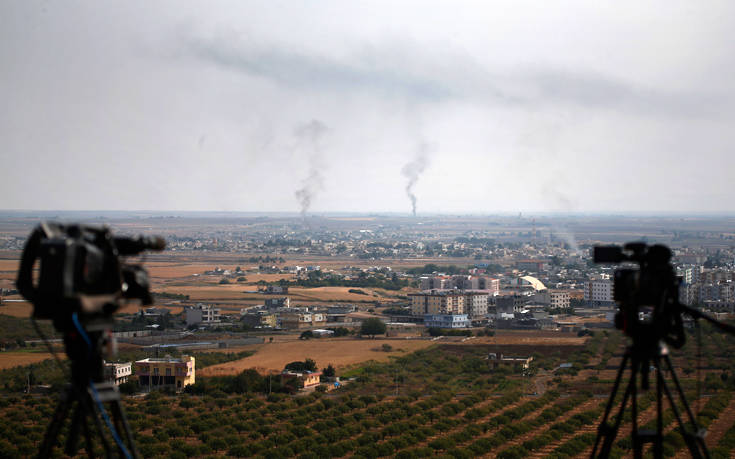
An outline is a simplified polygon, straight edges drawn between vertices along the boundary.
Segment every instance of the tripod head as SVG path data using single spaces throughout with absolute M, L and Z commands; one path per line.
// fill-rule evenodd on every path
M 102 366 L 103 348 L 113 343 L 110 332 L 113 322 L 113 315 L 123 301 L 137 299 L 144 305 L 152 302 L 147 274 L 142 266 L 125 263 L 121 257 L 135 255 L 147 250 L 162 250 L 166 244 L 162 238 L 141 236 L 133 237 L 114 237 L 109 228 L 75 224 L 64 225 L 53 222 L 44 222 L 34 229 L 27 240 L 22 256 L 16 284 L 21 294 L 33 304 L 33 319 L 52 319 L 55 328 L 64 334 L 67 354 L 72 364 L 72 376 L 84 383 L 89 380 L 98 381 L 102 380 Z M 39 266 L 38 275 L 34 276 L 34 265 Z
M 614 276 L 614 298 L 619 308 L 615 317 L 615 326 L 633 339 L 634 343 L 649 345 L 655 345 L 663 341 L 675 348 L 681 348 L 686 341 L 682 320 L 683 306 L 679 301 L 679 281 L 670 262 L 672 253 L 668 247 L 661 245 L 648 245 L 644 243 L 627 243 L 623 247 L 615 246 L 598 246 L 594 248 L 594 263 L 627 263 L 639 265 L 635 267 L 616 269 Z
M 653 349 L 663 342 L 677 349 L 682 347 L 686 340 L 683 325 L 683 313 L 695 319 L 704 319 L 724 331 L 735 334 L 735 327 L 721 322 L 692 307 L 680 303 L 679 298 L 680 279 L 676 274 L 671 262 L 671 250 L 663 245 L 648 245 L 642 242 L 632 242 L 621 246 L 596 246 L 593 253 L 594 263 L 627 264 L 631 267 L 616 269 L 614 276 L 614 299 L 619 307 L 615 317 L 615 326 L 633 339 L 633 347 L 637 349 Z

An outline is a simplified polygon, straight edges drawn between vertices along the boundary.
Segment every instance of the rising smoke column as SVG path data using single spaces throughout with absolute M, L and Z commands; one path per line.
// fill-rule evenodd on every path
M 302 186 L 294 193 L 299 203 L 301 216 L 304 217 L 311 206 L 313 200 L 317 192 L 323 188 L 322 161 L 321 140 L 328 129 L 326 125 L 318 120 L 314 119 L 308 123 L 297 127 L 294 134 L 298 142 L 297 149 L 306 150 L 308 162 L 308 174 L 301 182 Z
M 405 189 L 407 195 L 411 201 L 412 207 L 412 215 L 416 217 L 417 199 L 413 189 L 419 178 L 429 164 L 428 147 L 427 143 L 421 143 L 418 150 L 416 158 L 412 161 L 406 164 L 402 169 L 402 173 L 408 180 Z

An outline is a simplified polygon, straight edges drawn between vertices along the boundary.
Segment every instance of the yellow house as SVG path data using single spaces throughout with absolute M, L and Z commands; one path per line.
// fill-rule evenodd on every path
M 323 372 L 302 372 L 284 371 L 281 373 L 281 377 L 284 381 L 288 379 L 295 378 L 302 383 L 304 388 L 308 388 L 318 386 L 320 383 L 320 377 Z
M 135 362 L 135 368 L 141 388 L 147 388 L 152 389 L 156 388 L 169 387 L 175 388 L 176 391 L 181 391 L 184 387 L 195 383 L 195 358 L 191 356 L 183 356 L 180 358 L 148 358 L 141 360 Z

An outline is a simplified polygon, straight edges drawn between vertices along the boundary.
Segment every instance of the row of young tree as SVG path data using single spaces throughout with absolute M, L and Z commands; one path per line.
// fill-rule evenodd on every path
M 412 457 L 435 455 L 458 457 L 494 456 L 507 458 L 528 456 L 542 450 L 558 457 L 580 454 L 590 447 L 589 435 L 582 432 L 595 426 L 605 401 L 573 387 L 581 381 L 562 377 L 569 385 L 564 394 L 552 389 L 539 397 L 523 395 L 534 387 L 527 378 L 507 370 L 493 369 L 485 359 L 489 348 L 441 345 L 387 362 L 365 364 L 342 375 L 356 377 L 353 382 L 327 397 L 318 393 L 293 398 L 277 376 L 263 376 L 251 370 L 227 378 L 204 378 L 187 393 L 176 396 L 154 393 L 146 397 L 125 400 L 127 412 L 143 457 L 184 455 L 189 457 L 210 455 L 287 457 L 294 456 L 321 457 L 374 457 L 379 456 Z M 32 455 L 53 409 L 53 401 L 48 397 L 0 397 L 0 414 L 6 422 L 0 424 L 0 447 L 5 455 L 26 457 Z M 567 352 L 557 358 L 552 354 L 537 355 L 534 363 L 554 368 L 560 361 L 587 362 L 591 356 L 602 356 L 612 336 L 600 333 L 589 340 L 587 349 Z M 731 390 L 724 389 L 721 395 L 710 398 L 699 417 L 709 425 L 719 421 L 730 402 Z M 286 364 L 291 371 L 314 371 L 319 368 L 313 359 Z M 717 453 L 729 458 L 735 434 L 729 434 L 717 448 Z M 622 437 L 614 447 L 623 457 L 631 451 Z M 669 435 L 667 446 L 671 452 L 679 451 L 676 435 Z M 650 397 L 640 397 L 640 410 L 653 410 Z M 608 388 L 608 383 L 585 383 L 585 387 L 600 391 Z

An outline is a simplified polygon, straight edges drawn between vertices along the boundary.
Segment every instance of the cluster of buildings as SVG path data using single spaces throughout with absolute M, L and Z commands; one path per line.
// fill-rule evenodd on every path
M 344 323 L 349 321 L 349 315 L 357 311 L 357 307 L 353 305 L 341 305 L 322 307 L 297 307 L 291 306 L 289 297 L 266 298 L 264 306 L 241 309 L 241 321 L 254 328 L 279 328 L 295 330 L 319 328 L 324 326 L 328 323 Z
M 688 305 L 699 305 L 711 311 L 724 312 L 735 312 L 735 271 L 723 269 L 711 269 L 707 270 L 701 266 L 681 267 L 676 271 L 682 280 L 679 293 L 681 302 Z
M 735 312 L 735 270 L 721 269 L 706 269 L 700 265 L 695 266 L 685 266 L 677 268 L 677 275 L 681 280 L 679 288 L 679 301 L 684 304 L 702 307 L 707 310 L 717 312 Z M 597 308 L 610 308 L 615 306 L 614 295 L 614 281 L 609 274 L 598 274 L 590 279 L 584 286 L 584 301 L 587 306 Z
M 463 328 L 475 325 L 486 325 L 494 322 L 498 327 L 513 328 L 554 328 L 557 324 L 549 317 L 548 309 L 563 311 L 570 307 L 572 295 L 578 296 L 579 292 L 574 292 L 564 289 L 549 289 L 539 280 L 531 276 L 521 276 L 511 282 L 507 282 L 503 291 L 499 291 L 497 279 L 467 276 L 436 276 L 425 281 L 422 285 L 451 286 L 451 289 L 432 289 L 408 295 L 410 302 L 410 316 L 423 320 L 424 326 L 443 328 Z M 474 289 L 475 286 L 491 287 L 486 289 Z M 465 289 L 459 287 L 471 287 Z

